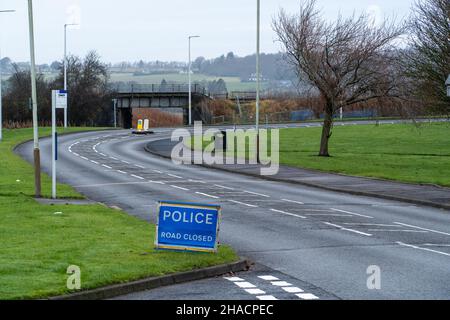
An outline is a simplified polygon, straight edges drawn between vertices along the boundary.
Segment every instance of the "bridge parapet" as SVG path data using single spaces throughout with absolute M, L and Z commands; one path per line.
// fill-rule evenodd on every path
M 122 84 L 115 87 L 116 91 L 120 94 L 147 93 L 156 93 L 160 94 L 165 93 L 189 93 L 189 84 Z M 209 96 L 208 90 L 204 87 L 198 84 L 192 84 L 191 89 L 192 93 L 200 95 Z

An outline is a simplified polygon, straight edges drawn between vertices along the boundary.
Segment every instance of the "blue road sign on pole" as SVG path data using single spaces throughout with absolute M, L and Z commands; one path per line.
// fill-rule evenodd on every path
M 160 202 L 158 208 L 158 219 L 155 245 L 159 249 L 207 252 L 217 252 L 218 246 L 218 237 L 221 215 L 221 206 L 171 202 Z

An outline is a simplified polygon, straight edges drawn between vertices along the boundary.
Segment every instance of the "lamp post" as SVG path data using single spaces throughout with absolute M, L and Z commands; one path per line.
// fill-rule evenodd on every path
M 34 160 L 35 182 L 35 195 L 37 198 L 41 197 L 41 179 L 40 156 L 39 140 L 38 131 L 38 114 L 37 110 L 38 106 L 37 101 L 36 74 L 35 50 L 34 37 L 33 5 L 32 0 L 28 0 L 28 7 L 29 29 L 30 52 L 31 68 L 31 76 L 32 98 L 33 129 L 34 151 Z
M 65 24 L 64 27 L 64 59 L 63 63 L 64 67 L 64 89 L 67 93 L 67 86 L 68 88 L 67 81 L 68 83 L 67 78 L 67 27 L 70 26 L 78 26 L 78 24 Z M 67 128 L 68 119 L 67 106 L 64 110 L 64 128 Z
M 3 132 L 2 119 L 2 72 L 1 63 L 0 65 L 0 143 L 2 140 L 2 130 Z M 0 13 L 10 13 L 15 12 L 15 10 L 0 10 Z M 0 62 L 1 60 L 1 53 L 0 55 Z
M 195 38 L 199 38 L 201 36 L 189 36 L 189 63 L 188 70 L 189 88 L 189 126 L 193 125 L 192 124 L 192 94 L 191 81 L 192 83 L 191 76 L 191 39 Z
M 260 118 L 259 120 L 260 114 L 260 0 L 257 0 L 257 37 L 256 60 L 256 122 L 257 144 L 257 162 L 260 163 L 260 153 L 259 155 L 260 147 L 260 143 L 259 126 Z

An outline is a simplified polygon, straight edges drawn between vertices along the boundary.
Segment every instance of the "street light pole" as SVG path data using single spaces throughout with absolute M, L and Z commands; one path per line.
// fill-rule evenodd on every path
M 68 84 L 67 73 L 67 27 L 70 26 L 75 26 L 79 24 L 65 24 L 64 27 L 64 59 L 63 63 L 64 67 L 64 89 L 67 93 Z M 64 110 L 64 128 L 67 128 L 68 119 L 67 106 Z
M 192 94 L 191 81 L 192 83 L 191 76 L 191 39 L 195 38 L 199 38 L 201 36 L 189 36 L 189 63 L 188 70 L 189 88 L 189 126 L 193 125 L 192 124 Z
M 3 138 L 2 135 L 3 128 L 2 121 L 3 121 L 2 116 L 2 78 L 2 67 L 0 62 L 0 143 L 1 142 Z M 15 12 L 15 10 L 0 10 L 0 13 L 10 13 Z M 1 62 L 1 51 L 0 53 L 0 60 Z
M 32 102 L 33 126 L 34 148 L 34 159 L 35 181 L 35 196 L 39 198 L 41 195 L 41 179 L 40 156 L 39 142 L 38 129 L 38 114 L 37 110 L 38 106 L 37 101 L 36 76 L 35 48 L 34 41 L 34 30 L 33 11 L 33 7 L 32 0 L 28 0 L 28 7 L 29 29 L 30 52 L 31 64 L 31 76 L 32 98 Z
M 257 38 L 256 61 L 256 115 L 256 122 L 257 144 L 257 162 L 260 163 L 260 153 L 259 155 L 260 147 L 260 143 L 259 126 L 260 118 L 259 120 L 260 114 L 260 0 L 257 0 Z

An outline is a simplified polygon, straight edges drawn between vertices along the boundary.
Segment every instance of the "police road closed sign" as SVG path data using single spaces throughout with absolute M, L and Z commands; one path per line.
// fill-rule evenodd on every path
M 164 249 L 190 251 L 211 252 L 217 252 L 218 244 L 218 236 L 221 214 L 221 206 L 201 205 L 184 203 L 168 202 L 159 202 L 158 217 L 156 240 L 156 247 L 159 249 Z

